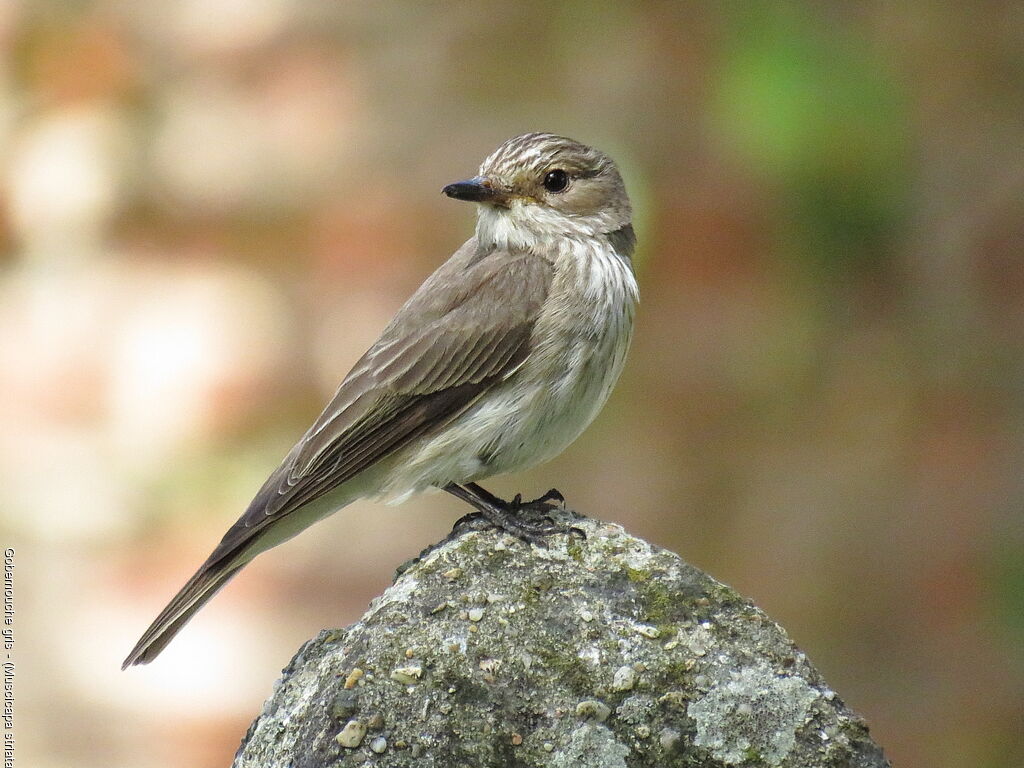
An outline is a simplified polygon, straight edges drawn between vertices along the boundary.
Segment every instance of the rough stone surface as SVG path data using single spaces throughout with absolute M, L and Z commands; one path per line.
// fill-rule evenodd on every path
M 236 768 L 308 768 L 353 766 L 439 768 L 539 767 L 592 768 L 760 766 L 861 768 L 889 766 L 864 724 L 828 686 L 780 626 L 732 590 L 666 551 L 625 533 L 619 526 L 565 516 L 588 537 L 553 536 L 548 549 L 529 546 L 498 531 L 462 530 L 412 562 L 355 626 L 321 633 L 297 653 L 244 740 L 234 763 Z

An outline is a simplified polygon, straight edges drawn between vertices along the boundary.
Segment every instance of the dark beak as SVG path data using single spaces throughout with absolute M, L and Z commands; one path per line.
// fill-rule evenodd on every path
M 475 177 L 471 179 L 450 184 L 443 188 L 442 193 L 455 199 L 480 203 L 487 203 L 501 205 L 505 203 L 507 199 L 506 194 L 493 186 L 491 180 L 481 177 Z

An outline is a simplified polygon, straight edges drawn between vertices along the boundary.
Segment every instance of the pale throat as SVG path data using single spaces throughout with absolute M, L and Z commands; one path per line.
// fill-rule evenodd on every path
M 551 208 L 518 200 L 514 200 L 509 208 L 498 208 L 488 205 L 479 205 L 476 232 L 480 244 L 493 247 L 516 249 L 534 249 L 540 247 L 557 247 L 564 238 L 590 239 L 599 237 L 623 227 L 624 223 L 616 222 L 611 215 L 599 212 L 588 216 L 568 216 Z

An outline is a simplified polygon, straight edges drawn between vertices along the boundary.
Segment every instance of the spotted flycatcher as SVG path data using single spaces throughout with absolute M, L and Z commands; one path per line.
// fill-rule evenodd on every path
M 615 163 L 604 153 L 562 136 L 534 132 L 508 140 L 483 162 L 476 177 L 444 187 L 446 196 L 478 203 L 476 233 L 421 285 L 344 379 L 330 403 L 269 478 L 203 564 L 155 620 L 125 660 L 124 666 L 152 662 L 184 624 L 251 559 L 360 497 L 382 497 L 395 502 L 429 488 L 440 488 L 470 503 L 487 521 L 531 543 L 560 528 L 524 513 L 549 510 L 562 497 L 555 490 L 531 502 L 501 500 L 476 484 L 479 479 L 532 466 L 560 454 L 589 424 L 603 406 L 622 369 L 630 340 L 638 291 L 631 264 L 634 242 L 630 202 Z

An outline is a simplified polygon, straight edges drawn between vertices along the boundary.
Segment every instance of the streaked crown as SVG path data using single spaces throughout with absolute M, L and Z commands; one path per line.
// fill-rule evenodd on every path
M 525 175 L 539 176 L 543 172 L 557 167 L 569 172 L 594 176 L 604 172 L 615 171 L 615 163 L 601 151 L 569 138 L 549 133 L 528 133 L 507 140 L 481 163 L 480 176 L 496 176 L 507 178 Z

